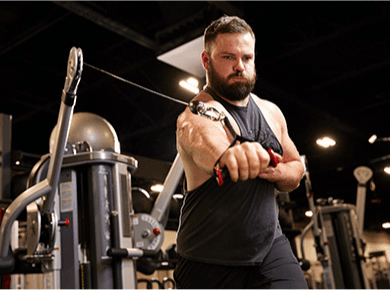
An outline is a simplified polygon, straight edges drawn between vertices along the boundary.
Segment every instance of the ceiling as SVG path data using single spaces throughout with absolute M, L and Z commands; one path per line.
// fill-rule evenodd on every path
M 134 173 L 135 181 L 141 185 L 146 173 L 153 180 L 162 181 L 177 152 L 175 142 L 176 119 L 185 106 L 150 92 L 152 90 L 187 103 L 194 95 L 177 86 L 179 81 L 192 75 L 191 71 L 185 71 L 156 58 L 201 36 L 211 21 L 225 14 L 241 16 L 251 25 L 256 35 L 256 64 L 258 79 L 254 92 L 261 97 L 275 102 L 285 114 L 290 134 L 300 153 L 308 158 L 309 170 L 315 197 L 338 197 L 349 203 L 356 203 L 357 182 L 352 171 L 362 165 L 370 167 L 374 173 L 373 180 L 376 186 L 367 188 L 366 215 L 366 229 L 378 229 L 381 223 L 390 220 L 389 203 L 390 178 L 382 172 L 390 153 L 390 142 L 367 143 L 372 133 L 382 137 L 390 136 L 388 116 L 390 109 L 390 3 L 385 1 L 339 2 L 272 2 L 222 2 L 165 2 L 135 1 L 59 2 L 1 2 L 0 4 L 0 82 L 2 91 L 0 99 L 0 112 L 12 115 L 12 149 L 38 155 L 48 153 L 50 133 L 56 123 L 66 72 L 67 60 L 71 46 L 81 47 L 84 58 L 84 69 L 79 87 L 75 112 L 90 112 L 100 115 L 112 124 L 119 138 L 122 153 L 140 158 L 140 174 Z M 308 208 L 304 183 L 289 195 L 297 203 L 296 218 L 304 221 L 303 212 Z M 338 142 L 335 146 L 326 150 L 317 146 L 315 141 L 326 133 Z M 143 89 L 96 70 L 94 66 L 149 89 Z M 205 82 L 204 78 L 199 78 L 201 88 Z M 372 203 L 379 198 L 381 203 Z

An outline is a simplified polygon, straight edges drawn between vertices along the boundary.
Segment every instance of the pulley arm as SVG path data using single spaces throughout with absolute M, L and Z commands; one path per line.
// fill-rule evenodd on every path
M 83 55 L 81 49 L 73 47 L 70 52 L 68 60 L 67 73 L 64 88 L 62 94 L 62 100 L 57 123 L 58 130 L 57 131 L 57 140 L 53 147 L 52 157 L 50 159 L 47 178 L 52 188 L 43 205 L 42 209 L 43 213 L 51 213 L 53 210 L 55 193 L 58 182 L 62 164 L 62 160 L 67 140 L 75 103 L 77 90 L 81 77 L 83 66 Z
M 56 191 L 62 165 L 62 161 L 67 139 L 75 102 L 77 88 L 80 81 L 82 69 L 82 51 L 73 47 L 70 52 L 66 80 L 62 96 L 62 100 L 59 113 L 57 126 L 58 126 L 57 136 L 49 166 L 47 178 L 37 184 L 26 190 L 15 199 L 6 210 L 2 222 L 0 233 L 0 274 L 12 273 L 15 265 L 15 258 L 9 246 L 10 242 L 11 228 L 13 223 L 26 206 L 37 199 L 47 194 L 48 196 L 45 202 L 43 212 L 53 212 L 54 195 Z

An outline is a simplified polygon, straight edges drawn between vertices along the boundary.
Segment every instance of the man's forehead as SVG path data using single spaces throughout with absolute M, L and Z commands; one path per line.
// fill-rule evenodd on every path
M 212 44 L 212 50 L 233 51 L 238 48 L 238 49 L 242 49 L 243 47 L 241 46 L 245 46 L 248 50 L 249 47 L 249 50 L 254 50 L 255 42 L 253 38 L 249 32 L 245 33 L 233 33 L 235 34 L 229 33 L 219 34 Z M 241 47 L 237 47 L 238 44 Z

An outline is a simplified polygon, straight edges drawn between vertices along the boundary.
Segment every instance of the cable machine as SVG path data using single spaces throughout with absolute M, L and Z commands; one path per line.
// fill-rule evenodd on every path
M 77 113 L 73 115 L 77 89 L 81 76 L 83 64 L 82 50 L 73 47 L 69 54 L 68 67 L 58 120 L 50 138 L 50 153 L 42 156 L 32 169 L 27 181 L 27 189 L 12 201 L 6 198 L 2 203 L 2 215 L 0 233 L 0 275 L 35 273 L 43 274 L 43 288 L 50 289 L 96 288 L 125 289 L 137 288 L 137 260 L 142 257 L 156 257 L 164 240 L 163 218 L 169 206 L 173 194 L 182 176 L 183 166 L 178 154 L 175 159 L 164 183 L 164 189 L 159 195 L 150 213 L 134 213 L 131 186 L 131 176 L 138 168 L 138 161 L 132 157 L 120 154 L 120 148 L 115 131 L 107 121 L 96 115 L 88 113 Z
M 365 245 L 362 239 L 362 235 L 363 225 L 361 212 L 364 207 L 361 203 L 365 196 L 365 185 L 372 175 L 366 168 L 360 168 L 354 172 L 359 182 L 358 195 L 358 202 L 360 213 L 355 205 L 342 203 L 340 200 L 326 199 L 318 199 L 316 206 L 314 200 L 314 196 L 309 175 L 308 164 L 307 160 L 305 156 L 300 156 L 306 167 L 304 178 L 309 207 L 313 214 L 311 222 L 303 229 L 300 242 L 302 257 L 305 260 L 303 241 L 308 231 L 312 229 L 314 238 L 317 257 L 323 268 L 323 287 L 326 289 L 369 289 L 370 285 L 367 277 L 364 253 Z

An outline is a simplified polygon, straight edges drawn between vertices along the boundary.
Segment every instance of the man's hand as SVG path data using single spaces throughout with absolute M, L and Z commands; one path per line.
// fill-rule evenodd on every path
M 219 161 L 219 167 L 222 168 L 226 167 L 229 172 L 231 180 L 235 182 L 239 180 L 247 180 L 248 178 L 253 179 L 257 177 L 268 168 L 271 160 L 268 152 L 257 142 L 246 142 L 242 143 L 239 143 L 227 149 L 221 157 Z M 279 154 L 274 154 L 278 157 L 282 157 Z

